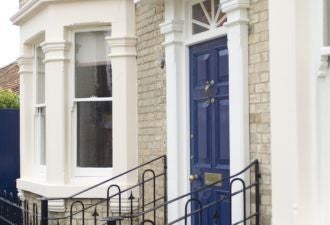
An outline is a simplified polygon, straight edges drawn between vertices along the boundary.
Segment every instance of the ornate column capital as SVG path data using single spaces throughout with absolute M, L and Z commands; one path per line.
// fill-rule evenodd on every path
M 108 36 L 110 37 L 106 37 L 107 42 L 111 49 L 111 52 L 109 56 L 110 58 L 121 57 L 136 57 L 137 55 L 136 47 L 137 41 L 137 37 L 133 36 Z
M 19 74 L 21 75 L 31 73 L 33 72 L 33 57 L 27 56 L 22 56 L 20 57 L 16 60 L 19 67 Z
M 160 32 L 165 35 L 165 42 L 162 44 L 165 46 L 171 44 L 182 44 L 183 42 L 184 23 L 184 21 L 182 20 L 170 20 L 160 24 Z
M 66 61 L 70 60 L 70 58 L 67 53 L 70 50 L 71 44 L 70 42 L 61 41 L 58 41 L 54 42 L 43 42 L 41 45 L 42 49 L 45 54 L 45 58 L 44 62 L 47 63 L 47 62 L 62 61 Z
M 248 14 L 248 9 L 250 5 L 248 0 L 221 0 L 221 7 L 223 12 L 227 14 L 227 21 L 224 25 L 227 27 L 229 27 L 237 25 L 247 25 L 249 21 Z
M 222 9 L 223 12 L 227 13 L 231 11 L 242 9 L 248 9 L 250 5 L 250 1 L 248 0 L 221 0 L 220 2 Z
M 171 20 L 160 24 L 160 26 L 161 34 L 165 34 L 177 32 L 183 32 L 184 21 L 182 20 Z

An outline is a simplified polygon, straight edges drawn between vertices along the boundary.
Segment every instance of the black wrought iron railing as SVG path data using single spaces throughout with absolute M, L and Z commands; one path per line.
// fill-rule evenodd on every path
M 245 225 L 252 221 L 251 224 L 260 225 L 260 212 L 259 208 L 260 202 L 259 179 L 260 181 L 259 164 L 257 160 L 253 162 L 240 172 L 234 175 L 204 186 L 170 200 L 167 199 L 167 160 L 165 155 L 142 164 L 138 166 L 66 198 L 42 198 L 32 204 L 26 201 L 22 201 L 7 192 L 0 192 L 0 224 L 9 225 L 99 225 L 107 224 L 116 225 L 172 225 L 180 223 L 188 224 L 191 221 L 196 221 L 192 224 L 205 225 L 204 219 L 210 215 L 206 211 L 216 205 L 217 207 L 222 204 L 231 204 L 234 198 L 240 198 L 242 217 L 239 221 L 233 221 L 227 224 L 236 225 Z M 229 183 L 229 191 L 217 199 L 205 202 L 199 199 L 198 194 L 225 183 Z M 81 196 L 103 185 L 106 185 L 106 192 L 104 198 L 87 201 Z M 64 200 L 66 204 L 66 210 L 60 214 L 55 214 L 49 211 L 48 203 L 55 200 Z M 117 180 L 129 174 L 138 176 L 137 182 L 128 186 L 120 187 Z M 177 218 L 170 217 L 171 221 L 168 221 L 168 210 L 176 204 L 181 206 Z M 195 207 L 190 207 L 194 204 Z
M 29 208 L 29 202 L 26 200 L 21 200 L 18 195 L 17 192 L 9 191 L 5 188 L 0 188 L 0 224 L 3 225 L 39 225 L 38 218 L 38 210 L 36 202 L 32 204 L 32 209 Z
M 95 225 L 102 224 L 117 223 L 120 225 L 124 220 L 131 225 L 135 224 L 138 220 L 135 216 L 138 212 L 142 212 L 148 209 L 153 208 L 150 212 L 142 215 L 141 218 L 152 217 L 155 221 L 158 214 L 166 215 L 166 204 L 161 209 L 156 206 L 167 201 L 167 190 L 166 186 L 167 178 L 167 160 L 165 155 L 163 155 L 124 172 L 68 197 L 64 198 L 41 198 L 41 213 L 39 218 L 42 225 L 57 224 L 67 224 L 72 225 L 78 223 L 82 225 L 89 224 Z M 49 216 L 48 201 L 63 200 L 70 202 L 69 211 L 65 213 L 66 215 L 60 217 L 54 216 Z M 80 196 L 108 183 L 106 197 L 91 204 L 87 203 Z M 127 187 L 123 188 L 115 182 L 124 176 L 130 175 L 132 173 L 138 175 L 138 182 Z M 164 225 L 166 222 L 166 217 L 162 216 Z
M 138 217 L 156 209 L 163 207 L 170 208 L 172 204 L 177 203 L 180 201 L 184 201 L 185 205 L 183 215 L 164 224 L 171 225 L 177 224 L 183 221 L 185 225 L 191 220 L 193 216 L 198 216 L 197 224 L 200 225 L 206 224 L 203 221 L 207 215 L 203 214 L 211 207 L 221 204 L 231 202 L 234 197 L 242 195 L 242 204 L 243 218 L 238 221 L 231 222 L 231 225 L 247 225 L 249 221 L 253 220 L 253 224 L 260 225 L 260 179 L 261 177 L 259 169 L 259 163 L 257 159 L 244 169 L 236 174 L 200 188 L 170 200 L 151 209 L 142 212 L 134 216 Z M 228 194 L 219 199 L 214 199 L 213 201 L 203 204 L 202 201 L 195 197 L 197 193 L 199 193 L 218 185 L 228 181 L 230 182 L 230 190 Z M 138 225 L 155 225 L 157 224 L 155 220 L 148 219 L 144 219 Z M 250 208 L 252 204 L 248 197 L 248 192 L 254 199 L 254 208 Z M 198 205 L 197 209 L 193 210 L 189 206 L 193 201 Z M 233 186 L 237 183 L 241 183 L 241 188 L 234 191 Z M 246 175 L 250 178 L 248 182 L 243 179 L 241 175 Z

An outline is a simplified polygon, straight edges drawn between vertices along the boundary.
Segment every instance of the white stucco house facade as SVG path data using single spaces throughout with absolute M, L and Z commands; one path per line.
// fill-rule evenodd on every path
M 330 84 L 329 80 L 330 28 L 330 1 L 324 0 L 112 0 L 28 0 L 21 2 L 21 7 L 11 19 L 20 29 L 20 57 L 18 61 L 20 69 L 21 121 L 21 177 L 17 182 L 17 187 L 28 198 L 39 196 L 54 198 L 64 198 L 136 166 L 159 155 L 166 154 L 168 162 L 167 195 L 170 200 L 195 188 L 191 182 L 211 172 L 223 176 L 236 174 L 256 159 L 260 162 L 260 225 L 329 225 L 330 196 L 327 190 L 330 185 L 329 169 L 330 157 L 328 151 L 330 144 Z M 242 200 L 235 198 L 230 205 L 230 212 L 227 216 L 233 223 L 243 217 Z M 107 186 L 102 185 L 79 197 L 86 199 L 103 199 Z M 121 177 L 116 183 L 123 187 L 130 187 L 139 181 L 137 172 Z M 168 208 L 168 221 L 175 220 L 184 205 L 177 203 Z M 50 208 L 65 208 L 65 201 L 49 203 Z M 241 178 L 250 181 L 250 175 L 244 174 Z M 255 202 L 248 203 L 253 212 Z

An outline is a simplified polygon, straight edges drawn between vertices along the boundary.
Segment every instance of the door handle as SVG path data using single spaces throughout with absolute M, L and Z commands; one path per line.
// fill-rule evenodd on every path
M 198 175 L 197 174 L 193 174 L 189 176 L 190 183 L 191 182 L 192 182 L 198 179 Z
M 215 84 L 214 80 L 210 80 L 212 81 L 206 81 L 206 84 L 204 90 L 207 95 L 209 90 L 209 89 L 215 85 Z

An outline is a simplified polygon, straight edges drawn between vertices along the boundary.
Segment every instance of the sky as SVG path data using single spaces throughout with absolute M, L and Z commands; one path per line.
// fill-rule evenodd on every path
M 19 55 L 19 30 L 17 26 L 12 25 L 10 19 L 18 10 L 18 6 L 19 0 L 8 0 L 4 1 L 0 1 L 0 68 L 4 66 L 9 64 L 17 59 Z

